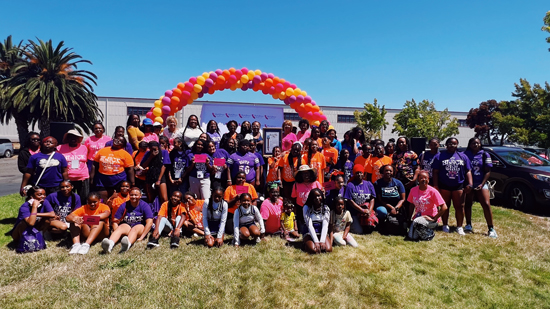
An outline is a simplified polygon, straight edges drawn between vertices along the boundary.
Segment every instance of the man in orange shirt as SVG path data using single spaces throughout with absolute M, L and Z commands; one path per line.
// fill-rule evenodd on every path
M 374 149 L 373 155 L 369 159 L 366 164 L 365 168 L 366 176 L 366 180 L 371 181 L 373 184 L 377 180 L 383 176 L 380 173 L 380 168 L 385 165 L 391 165 L 393 160 L 389 157 L 384 155 L 385 151 L 384 150 L 384 146 L 381 144 L 377 144 Z
M 71 224 L 70 228 L 73 244 L 69 253 L 70 254 L 88 254 L 91 245 L 97 238 L 101 239 L 109 236 L 109 225 L 108 220 L 110 216 L 110 209 L 106 204 L 100 203 L 100 195 L 96 192 L 91 192 L 87 198 L 87 204 L 75 210 L 66 217 L 66 221 Z M 94 217 L 99 217 L 97 224 L 83 221 L 85 218 Z M 81 236 L 86 239 L 86 242 L 81 244 L 80 239 Z
M 362 145 L 362 155 L 357 157 L 354 162 L 354 165 L 358 165 L 357 164 L 361 165 L 365 168 L 371 156 L 371 146 L 367 143 L 366 143 Z

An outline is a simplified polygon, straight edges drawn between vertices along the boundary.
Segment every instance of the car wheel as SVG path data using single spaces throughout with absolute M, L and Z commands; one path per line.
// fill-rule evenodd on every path
M 6 150 L 4 154 L 4 157 L 7 158 L 11 158 L 12 154 L 13 153 L 9 150 Z
M 530 210 L 533 205 L 534 198 L 530 189 L 526 186 L 522 184 L 516 183 L 518 184 L 511 184 L 508 191 L 508 201 L 511 207 L 518 210 L 525 211 Z

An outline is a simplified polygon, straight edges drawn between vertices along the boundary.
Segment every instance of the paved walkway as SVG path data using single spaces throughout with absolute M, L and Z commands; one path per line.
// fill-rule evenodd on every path
M 0 158 L 0 196 L 3 196 L 19 192 L 20 184 L 22 179 L 22 175 L 19 171 L 17 167 L 17 156 L 13 156 L 12 158 Z

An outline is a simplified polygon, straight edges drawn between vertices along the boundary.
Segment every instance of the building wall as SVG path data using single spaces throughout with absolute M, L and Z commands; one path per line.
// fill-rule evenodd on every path
M 135 107 L 147 109 L 153 106 L 155 99 L 133 98 L 109 97 L 99 97 L 98 102 L 99 108 L 104 112 L 104 124 L 107 130 L 107 134 L 112 135 L 116 126 L 120 125 L 125 127 L 128 115 L 128 107 Z M 328 106 L 321 106 L 322 111 L 338 133 L 338 138 L 342 139 L 345 132 L 357 125 L 354 123 L 338 122 L 338 115 L 353 115 L 354 111 L 361 108 Z M 253 106 L 272 106 L 275 104 L 207 101 L 196 101 L 192 104 L 187 106 L 180 112 L 175 115 L 178 120 L 178 127 L 182 126 L 187 122 L 187 118 L 192 114 L 196 115 L 200 118 L 201 111 L 203 103 L 240 105 L 244 108 L 249 108 Z M 397 109 L 388 109 L 386 119 L 389 123 L 387 129 L 382 132 L 382 139 L 386 141 L 391 138 L 397 139 L 398 135 L 391 132 L 394 122 L 393 117 L 401 110 Z M 0 137 L 5 137 L 10 139 L 14 142 L 18 142 L 17 129 L 13 121 L 8 125 L 0 125 Z M 474 136 L 474 130 L 467 127 L 459 127 L 459 132 L 458 137 L 460 145 L 466 145 L 468 139 Z M 452 116 L 462 120 L 466 120 L 467 112 L 450 112 Z M 285 113 L 295 113 L 294 109 L 282 104 L 277 105 L 283 107 Z M 299 121 L 292 121 L 297 126 Z

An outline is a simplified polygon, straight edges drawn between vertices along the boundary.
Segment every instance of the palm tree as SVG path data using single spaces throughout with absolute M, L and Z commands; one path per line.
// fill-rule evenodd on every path
M 33 126 L 37 124 L 43 137 L 50 135 L 50 121 L 62 121 L 73 122 L 80 126 L 86 133 L 90 132 L 95 120 L 102 119 L 103 115 L 97 104 L 97 97 L 93 92 L 93 85 L 97 85 L 96 80 L 97 76 L 89 71 L 76 69 L 79 63 L 93 64 L 87 60 L 83 60 L 81 56 L 72 52 L 72 48 L 65 48 L 62 40 L 55 48 L 51 40 L 45 42 L 39 39 L 37 43 L 29 39 L 29 44 L 23 48 L 25 62 L 16 63 L 12 68 L 11 77 L 3 82 L 7 88 L 2 101 L 3 108 L 13 108 L 16 113 L 25 113 Z

